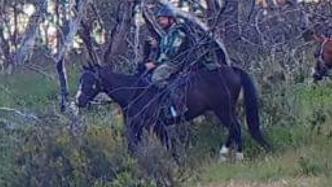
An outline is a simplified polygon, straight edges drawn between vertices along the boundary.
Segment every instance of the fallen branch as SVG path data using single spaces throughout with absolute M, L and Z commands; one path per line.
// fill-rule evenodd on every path
M 9 112 L 13 113 L 27 119 L 32 119 L 38 122 L 42 121 L 35 115 L 30 113 L 29 114 L 27 113 L 25 113 L 16 109 L 5 107 L 0 107 L 0 111 Z
M 42 70 L 42 69 L 32 65 L 24 65 L 23 67 L 25 68 L 36 72 L 48 79 L 48 80 L 53 81 L 55 80 L 55 77 L 51 75 L 49 75 L 51 74 L 47 72 Z

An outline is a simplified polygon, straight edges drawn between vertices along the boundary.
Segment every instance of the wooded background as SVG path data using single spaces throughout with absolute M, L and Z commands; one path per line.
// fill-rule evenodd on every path
M 310 77 L 310 69 L 315 63 L 314 52 L 319 44 L 304 41 L 301 34 L 307 29 L 314 29 L 317 34 L 330 37 L 332 33 L 332 2 L 328 0 L 298 2 L 294 0 L 183 0 L 176 1 L 146 0 L 0 0 L 0 186 L 218 186 L 329 186 L 332 182 L 332 148 L 332 109 L 331 84 L 314 85 L 308 84 Z M 225 49 L 232 63 L 245 69 L 256 80 L 259 91 L 260 114 L 263 128 L 267 132 L 267 136 L 276 150 L 271 154 L 264 153 L 248 138 L 244 124 L 245 153 L 246 161 L 239 163 L 216 163 L 218 152 L 226 134 L 220 125 L 208 118 L 196 122 L 190 126 L 184 124 L 170 129 L 175 136 L 184 135 L 190 145 L 185 148 L 181 143 L 178 150 L 180 165 L 175 162 L 171 154 L 164 149 L 155 137 L 144 136 L 139 154 L 135 158 L 128 154 L 123 123 L 120 113 L 116 104 L 95 105 L 88 111 L 83 110 L 80 117 L 60 112 L 58 105 L 60 88 L 64 88 L 61 92 L 63 106 L 71 100 L 77 90 L 81 66 L 89 61 L 110 65 L 118 72 L 133 73 L 137 65 L 142 59 L 144 42 L 147 37 L 162 34 L 155 22 L 154 14 L 163 3 L 171 3 L 179 16 L 179 20 L 190 20 L 194 31 L 204 30 Z M 241 119 L 245 117 L 240 110 Z
M 10 1 L 1 0 L 0 17 L 1 24 L 0 31 L 0 57 L 1 71 L 11 72 L 21 65 L 31 64 L 31 68 L 38 64 L 55 63 L 57 58 L 66 55 L 67 61 L 71 62 L 70 54 L 82 59 L 91 59 L 103 63 L 121 64 L 130 67 L 142 59 L 142 47 L 145 37 L 150 34 L 142 14 L 146 15 L 154 21 L 153 13 L 157 11 L 161 2 L 151 1 L 127 0 L 123 1 L 91 0 L 52 0 L 48 1 L 38 0 L 31 1 L 17 0 Z M 281 53 L 283 57 L 280 61 L 280 66 L 294 68 L 301 66 L 301 52 L 306 50 L 302 48 L 307 44 L 301 40 L 302 28 L 314 27 L 317 33 L 327 36 L 331 35 L 331 1 L 321 1 L 317 3 L 300 3 L 293 0 L 257 0 L 180 0 L 172 2 L 175 6 L 186 11 L 207 25 L 218 38 L 222 39 L 231 58 L 240 64 L 251 65 L 258 63 L 260 58 L 273 57 Z M 95 52 L 89 55 L 89 51 Z

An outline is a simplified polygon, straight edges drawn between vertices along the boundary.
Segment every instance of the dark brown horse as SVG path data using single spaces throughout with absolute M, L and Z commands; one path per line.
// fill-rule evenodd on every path
M 316 34 L 311 30 L 309 30 L 305 32 L 303 36 L 306 41 L 313 41 L 319 45 L 319 47 L 315 53 L 315 56 L 317 60 L 314 68 L 313 69 L 313 73 L 312 75 L 315 81 L 323 80 L 322 79 L 323 77 L 328 76 L 329 76 L 329 71 L 332 67 L 332 38 L 327 38 Z
M 247 73 L 240 69 L 235 67 L 223 67 L 214 71 L 199 69 L 184 76 L 180 76 L 169 83 L 169 87 L 179 82 L 185 97 L 185 103 L 187 110 L 182 117 L 186 120 L 191 120 L 207 111 L 213 111 L 220 120 L 229 130 L 229 135 L 226 142 L 220 151 L 221 156 L 227 154 L 230 147 L 235 144 L 237 152 L 236 154 L 238 159 L 242 159 L 243 155 L 242 151 L 243 147 L 240 123 L 236 113 L 236 105 L 241 88 L 244 90 L 244 97 L 249 131 L 253 138 L 264 148 L 269 149 L 270 147 L 261 134 L 258 106 L 258 101 L 256 89 L 251 79 Z M 165 129 L 166 126 L 174 124 L 178 119 L 171 120 L 163 115 L 163 105 L 165 97 L 164 92 L 169 89 L 160 90 L 149 84 L 139 75 L 127 75 L 113 72 L 111 68 L 94 66 L 94 67 L 85 68 L 80 78 L 80 85 L 76 97 L 76 104 L 80 107 L 85 107 L 99 92 L 104 92 L 110 96 L 122 108 L 126 124 L 126 132 L 129 144 L 129 150 L 134 151 L 139 142 L 144 128 L 149 130 L 153 129 L 164 143 L 168 141 Z

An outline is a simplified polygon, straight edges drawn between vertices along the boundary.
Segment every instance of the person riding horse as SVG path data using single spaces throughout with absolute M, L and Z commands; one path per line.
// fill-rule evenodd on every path
M 151 59 L 151 61 L 146 62 L 145 65 L 146 69 L 153 70 L 152 78 L 152 82 L 157 86 L 161 88 L 165 87 L 166 80 L 173 74 L 179 70 L 182 64 L 178 64 L 181 62 L 173 60 L 175 57 L 188 46 L 184 46 L 186 43 L 187 37 L 180 24 L 177 23 L 175 16 L 172 10 L 165 6 L 157 13 L 158 22 L 162 28 L 166 31 L 166 35 L 162 37 L 159 46 L 159 53 L 156 59 Z
M 158 46 L 155 46 L 156 40 L 151 38 L 149 44 L 152 50 L 154 50 L 152 54 L 157 56 L 153 59 L 149 58 L 144 62 L 146 70 L 152 71 L 152 76 L 151 78 L 152 84 L 156 86 L 160 89 L 165 88 L 170 77 L 178 72 L 188 65 L 188 53 L 184 52 L 190 48 L 190 47 L 194 47 L 193 40 L 194 40 L 187 29 L 188 25 L 181 23 L 177 22 L 175 12 L 167 6 L 163 6 L 157 14 L 158 23 L 166 33 L 166 35 L 162 37 Z M 214 69 L 220 66 L 220 65 L 214 62 L 210 54 L 206 54 L 201 60 L 208 69 Z M 177 117 L 179 112 L 176 111 L 180 109 L 173 103 L 170 109 L 173 117 Z M 172 101 L 177 101 L 176 96 L 173 91 L 170 95 Z M 158 53 L 156 52 L 156 48 L 158 48 Z M 148 58 L 152 56 L 147 54 Z
M 265 139 L 260 126 L 259 107 L 258 103 L 259 99 L 255 85 L 249 74 L 239 68 L 231 66 L 225 66 L 209 72 L 209 68 L 199 68 L 193 72 L 189 72 L 187 76 L 191 83 L 182 94 L 185 99 L 184 104 L 187 109 L 182 115 L 170 120 L 163 115 L 160 105 L 164 104 L 163 98 L 161 97 L 159 88 L 149 86 L 149 82 L 140 74 L 130 75 L 114 72 L 109 66 L 101 67 L 103 66 L 89 64 L 89 67 L 83 67 L 83 71 L 80 77 L 80 84 L 76 96 L 75 104 L 80 108 L 85 108 L 100 93 L 104 92 L 115 102 L 121 107 L 123 114 L 125 125 L 125 132 L 128 143 L 128 148 L 131 153 L 137 152 L 144 130 L 153 131 L 161 141 L 167 148 L 171 148 L 172 137 L 167 131 L 167 127 L 173 124 L 176 124 L 182 120 L 190 121 L 208 111 L 214 112 L 222 124 L 224 124 L 229 131 L 228 136 L 220 151 L 220 160 L 224 160 L 227 156 L 231 148 L 235 150 L 236 160 L 243 160 L 243 141 L 240 121 L 237 115 L 236 106 L 242 89 L 247 121 L 249 132 L 252 136 L 261 146 L 267 150 L 271 149 L 270 145 Z M 187 47 L 183 42 L 188 36 L 181 30 L 180 25 L 176 23 L 174 16 L 166 9 L 159 12 L 159 21 L 163 25 L 168 25 L 166 36 L 161 39 L 160 50 L 157 60 L 148 62 L 145 64 L 148 69 L 154 69 L 153 81 L 162 87 L 164 84 L 157 81 L 165 81 L 172 75 L 183 69 L 177 66 L 184 66 L 188 64 L 180 64 L 180 61 L 172 62 L 178 55 L 183 56 L 179 53 Z M 225 62 L 222 54 L 223 50 L 216 50 L 216 55 L 221 63 Z M 173 67 L 179 69 L 170 71 L 165 66 Z M 190 59 L 185 59 L 185 61 L 191 61 L 194 55 L 190 52 Z M 206 62 L 202 60 L 199 60 L 199 64 Z M 190 62 L 189 67 L 194 62 Z M 167 71 L 165 76 L 163 71 Z M 207 49 L 214 47 L 212 42 L 212 46 Z M 200 46 L 195 46 L 195 49 Z

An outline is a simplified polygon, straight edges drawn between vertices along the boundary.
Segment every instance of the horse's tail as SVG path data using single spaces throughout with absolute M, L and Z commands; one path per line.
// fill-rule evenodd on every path
M 232 68 L 240 75 L 241 79 L 242 86 L 244 91 L 244 99 L 246 111 L 246 118 L 249 131 L 252 137 L 266 150 L 271 150 L 271 147 L 269 143 L 265 140 L 263 136 L 260 128 L 260 124 L 258 106 L 258 97 L 257 90 L 252 79 L 251 78 L 248 73 L 241 69 L 236 67 Z

